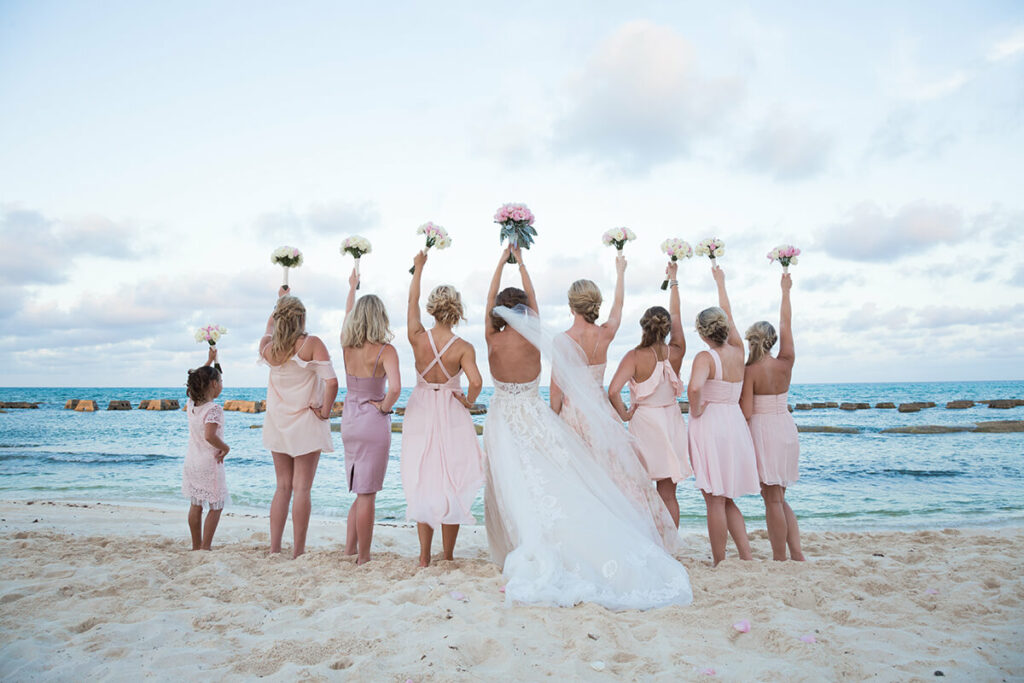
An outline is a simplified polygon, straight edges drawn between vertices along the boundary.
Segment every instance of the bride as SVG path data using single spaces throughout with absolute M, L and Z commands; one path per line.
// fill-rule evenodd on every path
M 570 606 L 587 600 L 612 609 L 641 609 L 692 602 L 692 594 L 685 568 L 664 550 L 657 526 L 631 503 L 602 468 L 594 468 L 586 443 L 539 397 L 541 350 L 555 351 L 538 322 L 536 297 L 519 250 L 505 247 L 492 279 L 486 304 L 491 317 L 486 332 L 490 369 L 495 385 L 483 436 L 487 460 L 485 499 L 485 517 L 492 559 L 504 569 L 507 601 Z M 502 272 L 510 252 L 516 257 L 524 289 L 509 287 L 498 293 Z M 562 391 L 572 392 L 574 382 L 563 378 Z M 585 395 L 578 406 L 587 410 Z M 557 357 L 560 366 L 570 359 Z

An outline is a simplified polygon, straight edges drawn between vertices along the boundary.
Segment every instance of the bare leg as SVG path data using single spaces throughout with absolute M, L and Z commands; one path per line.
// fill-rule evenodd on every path
M 444 559 L 449 561 L 454 559 L 453 555 L 457 537 L 459 530 L 459 525 L 442 524 L 442 534 Z
M 222 511 L 221 509 L 212 509 L 208 511 L 203 529 L 203 533 L 202 550 L 211 550 L 212 540 L 216 531 Z
M 677 485 L 669 478 L 657 480 L 656 485 L 658 493 L 664 502 L 678 530 L 679 525 L 679 507 L 676 495 Z
M 281 541 L 288 514 L 288 509 L 292 494 L 292 481 L 294 465 L 292 457 L 282 453 L 272 452 L 276 478 L 276 489 L 272 501 L 270 511 L 270 553 L 277 553 L 281 551 Z
M 292 517 L 294 544 L 293 558 L 304 553 L 311 507 L 310 494 L 320 455 L 319 450 L 294 458 Z
M 702 491 L 707 507 L 707 524 L 714 564 L 716 565 L 725 559 L 726 544 L 728 539 L 728 528 L 725 508 L 726 498 L 712 495 L 706 492 Z
M 766 524 L 774 560 L 783 561 L 787 559 L 786 546 L 788 531 L 788 521 L 784 510 L 783 487 L 776 485 L 761 484 L 761 493 L 765 504 L 766 516 Z
M 425 567 L 429 566 L 431 558 L 431 547 L 434 530 L 429 524 L 423 523 L 417 523 L 417 529 L 420 546 L 420 550 L 419 567 Z
M 356 514 L 356 525 L 357 547 L 358 551 L 357 564 L 364 564 L 370 560 L 370 548 L 372 539 L 375 510 L 375 501 L 376 493 L 369 494 L 358 494 L 356 504 L 358 506 Z
M 346 546 L 344 551 L 346 555 L 357 555 L 356 513 L 358 509 L 358 496 L 351 504 L 347 514 L 346 535 Z
M 190 505 L 188 516 L 188 520 L 192 541 L 192 550 L 197 550 L 201 549 L 201 540 L 202 536 L 201 529 L 202 512 L 203 510 L 202 506 L 194 505 Z
M 788 503 L 784 500 L 785 488 L 782 488 L 783 498 L 783 506 L 787 521 L 787 535 L 786 540 L 789 547 L 790 555 L 791 559 L 798 561 L 806 561 L 802 552 L 799 534 L 799 530 L 797 520 L 794 513 Z
M 745 521 L 740 510 L 731 499 L 726 498 L 725 511 L 729 533 L 731 534 L 741 560 L 752 560 L 752 555 L 746 530 Z

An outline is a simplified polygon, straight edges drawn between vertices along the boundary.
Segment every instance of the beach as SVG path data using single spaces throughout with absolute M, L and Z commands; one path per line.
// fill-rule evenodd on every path
M 713 569 L 704 528 L 684 527 L 679 558 L 688 569 L 696 598 L 691 606 L 615 613 L 589 603 L 570 608 L 505 605 L 501 573 L 488 560 L 484 526 L 463 527 L 453 563 L 436 560 L 429 569 L 416 568 L 416 530 L 408 524 L 377 523 L 372 563 L 358 568 L 342 551 L 344 519 L 313 516 L 307 555 L 289 559 L 290 527 L 285 531 L 286 553 L 270 557 L 266 516 L 226 511 L 210 553 L 189 551 L 185 509 L 86 502 L 36 500 L 1 503 L 0 676 L 5 680 L 182 678 L 413 681 L 538 679 L 601 680 L 935 680 L 1024 680 L 1024 531 L 1021 527 L 869 532 L 807 532 L 802 539 L 808 563 L 772 562 L 766 532 L 752 526 L 753 562 L 740 562 L 734 555 Z M 733 627 L 749 620 L 749 633 Z

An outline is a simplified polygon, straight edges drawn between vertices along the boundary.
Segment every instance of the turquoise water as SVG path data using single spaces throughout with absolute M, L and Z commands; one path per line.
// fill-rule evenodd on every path
M 797 424 L 857 427 L 860 434 L 801 434 L 801 479 L 786 495 L 805 528 L 855 529 L 1017 524 L 1024 522 L 1024 433 L 992 434 L 891 435 L 879 433 L 886 427 L 926 424 L 961 424 L 1000 419 L 1024 420 L 1024 407 L 998 411 L 982 405 L 966 410 L 948 410 L 941 406 L 953 399 L 1024 398 L 1024 381 L 1005 382 L 793 385 L 789 402 L 881 402 L 934 401 L 940 406 L 911 414 L 875 409 L 852 412 L 830 409 L 796 412 Z M 0 401 L 41 402 L 39 410 L 10 410 L 0 415 L 0 499 L 68 499 L 186 506 L 180 495 L 181 466 L 187 441 L 187 421 L 182 411 L 105 411 L 108 401 L 125 398 L 135 406 L 144 398 L 176 398 L 184 405 L 183 388 L 1 388 Z M 263 449 L 259 428 L 264 415 L 228 412 L 225 438 L 233 448 L 225 464 L 234 508 L 268 510 L 275 484 L 270 454 Z M 335 453 L 322 455 L 313 492 L 314 515 L 343 516 L 353 498 L 346 490 L 340 435 L 334 432 Z M 385 488 L 378 496 L 378 520 L 404 520 L 404 502 L 399 473 L 400 434 L 394 434 Z M 704 504 L 691 479 L 681 483 L 678 492 L 684 527 L 694 531 L 704 528 Z M 750 496 L 737 501 L 752 527 L 764 523 L 760 497 Z M 265 398 L 265 388 L 225 388 L 220 400 Z M 96 399 L 100 412 L 78 413 L 62 409 L 68 398 Z M 474 507 L 482 523 L 482 496 Z M 485 389 L 479 402 L 488 403 L 491 390 Z M 483 425 L 486 415 L 474 418 Z M 397 404 L 404 405 L 408 390 Z

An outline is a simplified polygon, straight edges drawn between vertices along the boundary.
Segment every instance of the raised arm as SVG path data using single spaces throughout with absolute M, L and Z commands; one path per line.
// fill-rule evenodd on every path
M 612 338 L 620 327 L 624 302 L 624 274 L 627 263 L 625 257 L 620 254 L 616 258 L 616 271 L 617 275 L 614 299 L 607 321 L 602 325 L 610 334 Z
M 539 314 L 539 307 L 533 285 L 525 264 L 522 258 L 521 248 L 516 247 L 512 249 L 512 253 L 515 257 L 518 265 L 524 291 L 528 300 L 528 305 L 535 313 Z
M 781 280 L 782 298 L 780 309 L 780 346 L 778 358 L 791 363 L 795 362 L 795 349 L 792 331 L 792 312 L 790 294 L 792 284 L 790 273 L 784 273 Z
M 267 321 L 264 334 L 259 343 L 259 354 L 265 358 L 264 352 L 266 348 L 271 342 L 274 329 L 274 324 L 273 311 Z M 282 285 L 279 289 L 278 294 L 278 298 L 290 293 L 290 288 L 286 285 Z
M 346 301 L 345 317 L 347 317 L 354 307 L 356 295 L 356 289 L 359 279 L 354 268 L 353 269 L 348 280 L 349 284 L 349 290 Z
M 414 270 L 409 292 L 407 318 L 407 336 L 412 344 L 415 336 L 423 332 L 425 328 L 422 324 L 419 305 L 422 274 L 427 256 L 423 251 L 417 251 L 414 260 Z
M 671 321 L 671 332 L 668 344 L 669 346 L 670 362 L 674 370 L 678 375 L 686 349 L 686 345 L 681 318 L 679 289 L 677 280 L 678 262 L 669 261 L 666 270 L 666 275 L 670 282 L 669 309 Z
M 485 318 L 488 322 L 485 326 L 485 338 L 489 339 L 492 335 L 496 333 L 493 327 L 490 323 L 490 316 L 495 306 L 495 302 L 501 280 L 503 269 L 510 253 L 510 247 L 506 246 L 502 252 L 492 278 L 487 296 Z
M 724 271 L 719 267 L 713 267 L 712 273 L 718 289 L 719 307 L 723 309 L 729 320 L 730 330 L 726 344 L 739 347 L 742 351 L 743 347 L 742 338 L 735 324 L 732 313 L 729 299 L 726 291 Z
M 636 409 L 635 405 L 627 409 L 621 396 L 621 392 L 626 383 L 635 374 L 635 350 L 630 350 L 622 359 L 608 387 L 608 397 L 613 407 L 623 421 L 630 421 Z

